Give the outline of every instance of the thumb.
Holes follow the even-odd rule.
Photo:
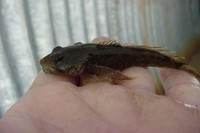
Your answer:
[[[160,71],[160,75],[161,81],[162,82],[167,96],[171,97],[178,101],[179,102],[191,107],[196,107],[200,108],[200,82],[192,75],[186,72],[181,70],[169,69],[163,69]]]

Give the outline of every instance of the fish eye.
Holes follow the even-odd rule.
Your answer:
[[[60,46],[58,46],[54,48],[53,51],[54,52],[61,50],[63,48]]]
[[[83,43],[79,42],[78,42],[74,44],[75,46],[78,45],[83,45]]]
[[[57,55],[55,59],[56,63],[63,61],[64,57],[61,55],[58,55],[58,57]]]

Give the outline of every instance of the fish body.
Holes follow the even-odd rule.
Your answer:
[[[132,66],[149,67],[161,67],[178,69],[186,71],[194,75],[198,78],[200,78],[200,74],[193,68],[185,63],[180,61],[173,57],[164,54],[155,48],[151,47],[129,46],[122,46],[116,42],[103,42],[99,44],[93,43],[86,43],[88,44],[77,43],[73,46],[63,47],[57,46],[59,47],[54,48],[52,52],[40,61],[42,68],[46,73],[52,73],[56,74],[63,73],[67,75],[72,76],[89,75],[91,81],[95,74],[96,78],[97,76],[99,81],[106,81],[106,80],[110,81],[130,79],[129,77],[123,75],[119,71]]]

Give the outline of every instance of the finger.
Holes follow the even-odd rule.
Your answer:
[[[107,37],[96,37],[98,38],[94,38],[92,41],[93,43],[97,43],[106,41],[110,41],[113,40]]]
[[[42,71],[40,71],[35,80],[31,86],[32,87],[40,86],[43,85],[50,84],[54,82],[62,81],[72,83],[76,85],[77,85],[78,82],[76,78],[73,78],[65,75],[61,75],[47,74]]]
[[[129,68],[123,71],[122,73],[127,76],[133,78],[133,80],[128,80],[122,81],[121,80],[120,85],[127,87],[131,89],[144,89],[149,91],[155,93],[155,85],[152,77],[150,73],[147,69],[140,67],[132,67],[130,68]]]
[[[200,107],[200,82],[192,75],[184,71],[172,69],[162,69],[160,72],[161,81],[162,81],[164,88],[166,92],[166,95],[171,97],[180,102],[184,104],[193,105],[191,106],[196,106]]]

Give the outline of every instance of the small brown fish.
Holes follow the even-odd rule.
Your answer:
[[[86,84],[90,82],[108,81],[112,83],[116,83],[120,80],[127,80],[132,78],[126,76],[120,73],[119,71],[132,66],[149,67],[158,67],[171,68],[183,70],[188,72],[192,74],[198,78],[200,78],[200,74],[193,68],[189,65],[185,63],[180,61],[174,56],[169,56],[162,53],[162,52],[167,50],[158,49],[158,47],[134,46],[122,46],[115,41],[107,41],[96,44],[92,43],[83,44],[79,42],[72,46],[64,47],[56,46],[51,53],[42,59],[41,59],[40,63],[44,72],[48,73],[57,74],[65,74],[69,76],[80,76],[82,79],[82,84]]]

